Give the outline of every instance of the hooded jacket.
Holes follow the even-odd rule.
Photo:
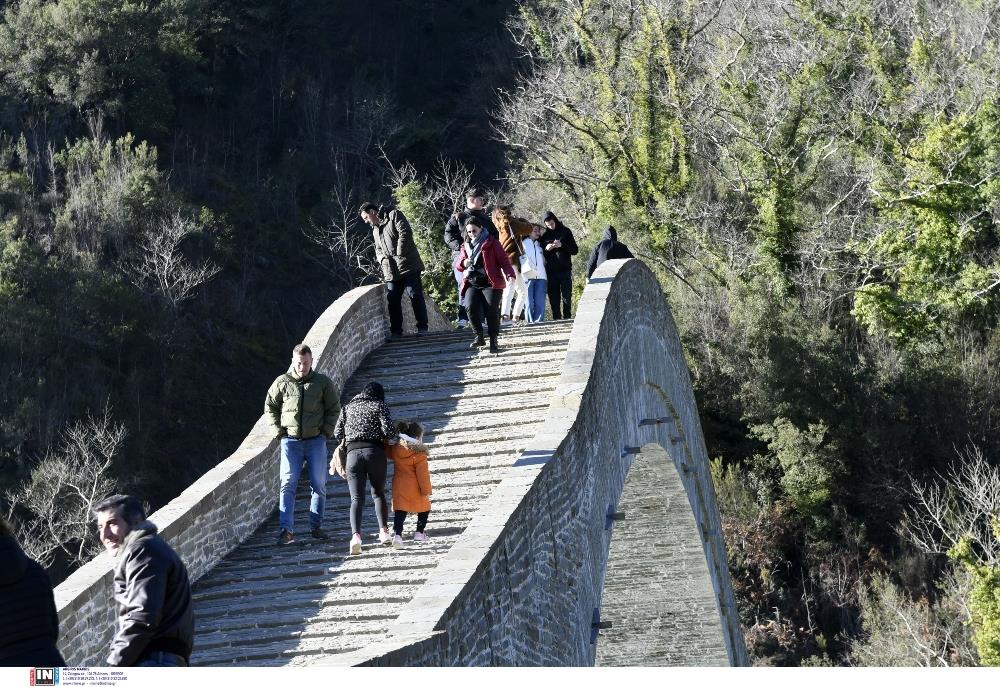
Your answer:
[[[381,220],[379,225],[373,228],[373,236],[376,258],[382,270],[384,281],[394,281],[410,274],[420,274],[425,268],[414,240],[411,228],[404,214],[397,209],[379,209],[379,216]]]
[[[481,266],[484,270],[491,287],[495,289],[503,289],[506,285],[505,275],[516,279],[516,274],[507,255],[496,238],[490,235],[483,246],[481,253]],[[468,256],[468,243],[463,243],[460,251],[454,262],[454,268],[458,271],[464,273],[460,293],[463,297],[469,287],[469,276],[472,272],[471,268],[463,266],[463,262]]]
[[[546,271],[550,276],[558,273],[572,271],[572,257],[578,253],[578,247],[571,230],[564,225],[554,214],[548,213],[546,217],[555,220],[556,224],[555,228],[549,229],[541,236],[540,241],[544,251]],[[558,239],[562,246],[548,251],[548,245]]]
[[[385,442],[394,443],[399,436],[387,406],[379,394],[367,387],[362,392],[356,395],[342,409],[337,419],[334,431],[334,437],[337,442],[346,441],[348,450],[352,450],[351,444],[361,442],[366,444],[381,445]]]
[[[491,214],[484,209],[480,210],[474,210],[466,208],[453,215],[446,224],[444,234],[444,240],[453,253],[453,257],[460,251],[465,237],[464,226],[467,219],[474,216],[479,219],[484,229],[488,230],[495,237],[499,234],[491,218]]]
[[[13,536],[1,536],[0,541],[0,667],[34,666],[57,667],[65,666],[65,662],[56,645],[58,634],[58,618],[51,583],[47,574],[41,566],[25,554]]]
[[[394,461],[394,470],[392,482],[392,510],[404,511],[410,513],[428,512],[431,508],[430,496],[432,491],[428,465],[428,450],[422,442],[406,435],[401,435],[398,444],[386,447],[387,458]]]
[[[626,245],[617,240],[617,233],[615,229],[612,225],[608,225],[604,233],[603,238],[594,248],[589,259],[587,275],[589,279],[598,266],[607,260],[614,259],[632,258],[634,257]]]
[[[333,435],[336,419],[340,410],[340,401],[331,379],[313,369],[301,379],[291,370],[275,379],[268,391],[265,403],[265,412],[275,437],[289,436],[300,439],[312,439],[321,434],[329,438]]]
[[[114,594],[119,613],[118,629],[112,641],[107,664],[117,666],[135,666],[153,651],[164,651],[180,655],[188,661],[193,647],[194,623],[190,585],[186,569],[178,555],[157,533],[157,526],[147,520],[135,526],[125,539],[116,556],[117,560],[114,571]]]

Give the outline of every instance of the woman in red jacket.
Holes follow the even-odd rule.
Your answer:
[[[461,296],[475,330],[476,338],[471,347],[477,348],[485,345],[482,327],[483,311],[485,307],[490,344],[489,351],[495,354],[499,352],[497,341],[500,325],[499,309],[505,286],[515,280],[515,272],[507,255],[499,242],[489,232],[484,230],[480,219],[472,215],[466,220],[465,227],[466,238],[454,265],[456,270],[464,273],[461,289]]]

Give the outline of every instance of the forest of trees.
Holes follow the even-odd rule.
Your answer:
[[[441,305],[453,307],[441,228],[471,180],[535,221],[549,208],[575,230],[585,253],[608,223],[660,277],[685,344],[713,469],[747,647],[758,665],[1000,665],[1000,83],[1000,3],[995,0],[534,0],[471,3],[448,0],[350,2],[159,0],[22,0],[0,4],[0,493],[26,547],[59,579],[91,553],[87,507],[109,491],[130,489],[156,508],[233,450],[261,411],[264,391],[316,316],[339,294],[370,278],[368,238],[356,217],[360,201],[393,202],[410,217],[429,268],[425,284]]]

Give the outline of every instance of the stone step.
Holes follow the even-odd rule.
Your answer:
[[[479,385],[487,386],[495,383],[519,380],[529,382],[534,379],[558,378],[561,369],[562,357],[552,357],[539,361],[533,360],[520,362],[514,365],[479,366],[462,370],[445,367],[439,367],[429,371],[422,370],[409,373],[402,373],[385,382],[387,403],[391,406],[397,399],[399,390],[403,390],[406,394],[440,389],[473,388]],[[346,386],[342,397],[349,399],[362,391],[364,383]]]

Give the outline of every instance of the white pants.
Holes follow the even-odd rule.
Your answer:
[[[512,316],[513,319],[517,319],[521,314],[524,308],[527,296],[527,289],[518,267],[514,265],[515,280],[506,286],[503,292],[501,311],[501,316]],[[516,302],[514,302],[515,292],[517,296]],[[511,308],[513,302],[513,315]]]

